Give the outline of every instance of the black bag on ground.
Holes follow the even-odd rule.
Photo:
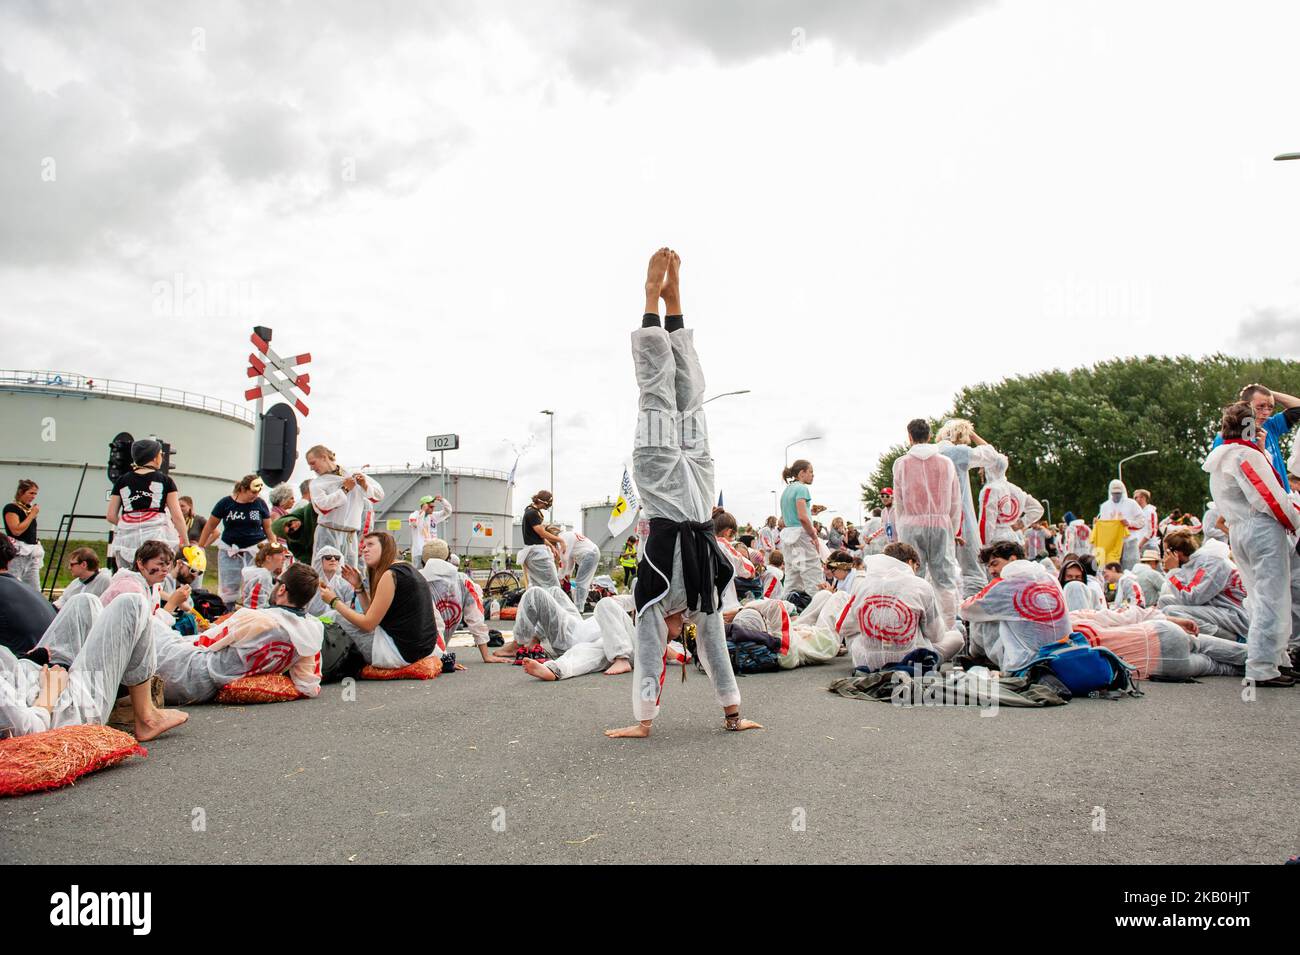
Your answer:
[[[321,649],[321,684],[338,682],[345,678],[355,678],[365,665],[365,660],[352,638],[336,620],[324,624],[324,637]]]
[[[738,643],[727,641],[727,648],[734,672],[743,675],[758,673],[775,672],[781,669],[777,655],[766,645],[743,641]]]
[[[210,622],[228,612],[228,608],[218,595],[202,589],[192,589],[190,596],[190,600],[196,612],[206,620]]]

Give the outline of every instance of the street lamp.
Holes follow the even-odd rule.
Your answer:
[[[1300,152],[1293,152],[1291,153],[1286,153],[1280,154],[1274,157],[1274,161],[1300,160]]]
[[[1040,502],[1045,506],[1045,514],[1047,522],[1051,527],[1050,499],[1043,497]]]
[[[750,389],[744,389],[742,390],[734,391],[723,393],[707,399],[702,402],[702,405],[721,398],[734,395],[741,395],[750,393]]]
[[[792,447],[798,444],[811,441],[819,440],[824,436],[808,436],[795,441],[785,447],[785,464],[788,468],[789,463],[788,450]]]
[[[1118,465],[1118,478],[1121,482],[1123,481],[1122,472],[1122,467],[1125,462],[1141,457],[1151,455],[1157,454],[1158,450],[1147,450],[1127,457],[1121,460]]]
[[[554,410],[543,410],[539,413],[546,415],[550,418],[550,476],[549,488],[552,496],[552,507],[548,510],[549,518],[553,523],[554,519],[553,507],[555,490],[554,485]]]

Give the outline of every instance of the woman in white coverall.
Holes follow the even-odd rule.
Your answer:
[[[725,640],[719,593],[730,580],[731,565],[717,546],[710,517],[714,500],[714,467],[702,405],[705,381],[691,331],[684,329],[679,292],[679,256],[663,247],[650,259],[645,286],[645,311],[641,327],[632,333],[633,366],[640,395],[632,466],[649,527],[642,546],[636,586],[637,619],[634,658],[633,711],[638,723],[605,732],[616,739],[647,737],[659,710],[668,640],[680,637],[688,616],[697,629],[697,651],[724,712],[724,727],[731,732],[762,727],[739,716],[740,696]],[[668,312],[662,326],[657,308],[661,295]]]
[[[1288,654],[1288,640],[1294,638],[1300,606],[1300,560],[1297,556],[1295,535],[1300,532],[1300,512],[1290,503],[1268,456],[1255,444],[1243,439],[1243,431],[1252,427],[1253,415],[1250,405],[1240,401],[1225,410],[1221,424],[1222,444],[1211,451],[1202,468],[1209,473],[1212,498],[1231,530],[1232,551],[1251,601],[1245,676],[1259,686],[1293,686],[1292,661]]]
[[[306,454],[306,462],[317,476],[310,483],[310,499],[317,516],[312,563],[319,573],[320,567],[318,556],[322,547],[329,546],[337,548],[343,556],[343,565],[360,571],[359,536],[362,532],[367,502],[372,505],[384,499],[384,490],[377,480],[358,471],[353,472],[338,465],[333,451],[323,445],[315,445]]]

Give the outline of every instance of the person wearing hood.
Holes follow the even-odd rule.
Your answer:
[[[486,621],[481,590],[469,575],[462,573],[450,560],[449,546],[445,540],[435,539],[424,545],[420,573],[428,583],[436,624],[439,629],[439,641],[445,650],[458,626],[463,622],[485,663],[506,663],[510,661],[492,654],[489,646],[490,634]]]
[[[946,422],[937,433],[937,446],[942,454],[953,462],[957,472],[962,501],[962,519],[955,538],[960,541],[956,548],[956,554],[962,577],[961,593],[963,598],[971,596],[988,583],[986,571],[979,561],[978,554],[981,543],[969,474],[970,468],[1000,467],[1005,474],[1006,460],[994,447],[977,434],[972,423],[964,419],[954,418]]]
[[[917,649],[932,649],[944,660],[949,660],[963,648],[964,637],[960,629],[945,626],[934,589],[928,581],[920,576],[920,557],[915,548],[904,542],[888,545],[884,554],[864,558],[864,573],[858,577],[849,601],[837,618],[837,632],[847,646],[855,667],[876,670],[899,661]]]
[[[956,467],[935,445],[929,443],[930,427],[927,421],[918,418],[908,422],[907,429],[910,445],[908,451],[893,462],[892,475],[898,540],[911,545],[920,560],[921,572],[932,582],[946,629],[954,628],[959,595],[959,569],[956,556],[958,532],[962,525],[962,501]]]
[[[320,690],[320,651],[324,637],[323,624],[304,609],[318,589],[318,574],[310,566],[295,563],[281,575],[266,609],[240,609],[203,633],[195,643],[172,630],[153,627],[158,673],[164,681],[164,699],[173,704],[205,703],[215,698],[222,687],[242,677],[286,673],[303,697],[316,697]]]
[[[432,496],[426,495],[419,498],[419,507],[408,516],[408,523],[410,535],[410,552],[413,565],[419,570],[422,565],[422,555],[426,544],[438,538],[438,526],[454,514],[451,504],[440,495]]]
[[[1166,581],[1166,575],[1160,570],[1161,562],[1160,552],[1153,547],[1142,552],[1140,561],[1135,567],[1132,572],[1142,589],[1144,606],[1149,607],[1157,607],[1157,601]]]
[[[1042,504],[1006,477],[1007,459],[999,454],[998,460],[984,467],[984,482],[979,499],[979,538],[984,546],[1007,539],[1024,546],[1025,542],[1024,528],[1037,522],[1043,516],[1044,510]]]
[[[180,507],[177,486],[170,476],[160,470],[164,460],[161,443],[153,438],[135,440],[131,447],[132,468],[115,481],[110,492],[106,521],[115,528],[107,555],[128,568],[133,564],[135,549],[148,540],[159,540],[175,550],[189,539],[188,528]]]
[[[1072,631],[1064,595],[1058,581],[1037,564],[1024,559],[1023,547],[1015,541],[1003,541],[981,550],[981,555],[994,578],[986,588],[963,603],[961,609],[962,618],[971,624],[996,623],[998,627],[997,637],[990,647],[985,643],[984,652],[1002,671],[1013,672],[1028,665],[1041,647],[1067,639]]]
[[[1245,603],[1247,594],[1240,572],[1211,544],[1199,545],[1195,536],[1191,532],[1175,530],[1166,535],[1164,564],[1167,575],[1155,605],[1169,615],[1187,618],[1196,622],[1201,633],[1233,640],[1245,640],[1249,629],[1250,619]]]
[[[1115,479],[1110,482],[1108,489],[1108,496],[1099,509],[1098,520],[1115,520],[1123,522],[1128,531],[1123,543],[1123,548],[1120,562],[1125,570],[1129,569],[1138,562],[1140,536],[1144,531],[1146,517],[1141,506],[1134,500],[1128,496],[1126,487],[1122,481]]]
[[[316,554],[320,581],[334,593],[343,604],[350,607],[354,605],[355,590],[342,573],[343,562],[341,550],[331,545],[325,545]],[[318,590],[306,606],[307,612],[319,618],[332,615],[330,610]]]
[[[1058,573],[1058,582],[1065,597],[1068,611],[1106,609],[1104,590],[1099,586],[1095,586],[1095,578],[1090,577],[1087,566],[1081,557],[1070,556],[1063,561]]]
[[[645,284],[645,311],[640,327],[632,333],[633,368],[638,390],[638,418],[633,455],[634,482],[640,491],[648,533],[644,536],[635,588],[636,622],[632,703],[635,725],[605,731],[612,738],[648,738],[659,713],[669,639],[679,639],[688,622],[696,628],[698,657],[710,680],[728,732],[762,728],[760,724],[740,717],[741,698],[725,640],[719,600],[733,573],[729,558],[718,547],[710,518],[715,497],[714,466],[703,405],[705,380],[691,331],[684,327],[679,290],[679,256],[665,247],[651,256]],[[661,296],[668,311],[662,323],[657,309]]]
[[[1125,571],[1118,562],[1110,562],[1103,567],[1103,576],[1107,592],[1113,592],[1109,600],[1109,609],[1121,610],[1131,606],[1142,607],[1146,606],[1142,588],[1138,580],[1131,571]]]
[[[1251,602],[1247,644],[1246,676],[1255,686],[1288,687],[1296,683],[1288,644],[1297,640],[1300,609],[1300,560],[1297,556],[1295,535],[1300,532],[1300,512],[1290,501],[1269,456],[1245,436],[1256,428],[1252,406],[1243,401],[1226,408],[1221,421],[1222,444],[1212,450],[1202,468],[1209,473],[1211,496],[1231,529],[1232,551]]]
[[[1064,555],[1069,556],[1089,556],[1093,555],[1092,536],[1092,529],[1087,522],[1074,516],[1072,512],[1066,512],[1064,518],[1066,526],[1064,534]]]

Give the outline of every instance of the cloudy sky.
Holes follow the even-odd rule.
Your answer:
[[[615,491],[632,439],[635,399],[628,348],[648,253],[666,243],[683,255],[683,299],[714,392],[752,389],[709,406],[719,485],[742,520],[768,514],[787,443],[812,433],[818,500],[857,520],[857,486],[911,416],[941,413],[961,385],[1129,354],[1300,353],[1300,163],[1272,163],[1273,154],[1300,148],[1294,77],[1300,7],[1286,2],[1042,2],[1011,0],[784,2],[296,3],[7,3],[0,7],[0,287],[8,365],[76,371],[241,399],[251,325],[270,324],[282,354],[311,350],[313,387],[301,445],[326,442],[350,465],[418,462],[428,433],[460,432],[463,448],[448,463],[506,470],[526,445],[518,479],[526,491],[548,483],[547,408],[555,408],[558,516]]]

